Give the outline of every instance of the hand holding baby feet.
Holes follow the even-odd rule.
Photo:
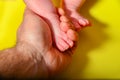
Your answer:
[[[74,41],[70,39],[72,37],[68,35],[76,33],[72,31],[74,30],[68,30],[67,31],[66,33],[63,28],[63,30],[60,28],[63,26],[60,26],[63,21],[65,24],[67,24],[67,25],[65,28],[69,27],[67,28],[69,29],[70,26],[68,26],[69,24],[66,22],[64,22],[64,19],[61,18],[61,22],[60,21],[59,15],[58,14],[56,10],[51,1],[52,0],[24,0],[27,6],[27,7],[40,16],[47,22],[50,27],[51,31],[52,31],[53,39],[54,42],[57,47],[60,51],[64,51],[74,46]],[[65,18],[67,19],[66,17],[62,15],[63,16],[60,16]]]
[[[24,54],[21,61],[20,61],[16,67],[18,68],[16,69],[17,68],[11,70],[11,67],[10,69],[13,74],[14,77],[16,75],[21,76],[34,77],[34,76],[39,78],[40,77],[44,79],[43,77],[55,75],[60,72],[64,70],[70,64],[73,52],[74,51],[73,48],[66,50],[66,49],[70,47],[69,44],[65,43],[65,41],[63,38],[63,37],[67,37],[70,42],[71,40],[72,44],[76,39],[74,36],[73,31],[72,31],[69,29],[66,34],[64,31],[60,30],[62,34],[61,37],[57,36],[56,40],[58,40],[60,45],[55,46],[53,45],[54,43],[57,44],[52,40],[53,34],[52,36],[53,31],[50,30],[50,27],[46,21],[38,15],[34,13],[34,12],[27,8],[25,11],[24,18],[24,19],[21,25],[18,30],[17,42],[17,50],[18,48],[20,52],[22,51],[21,55],[22,54],[24,53],[25,55]],[[19,65],[20,62],[22,63],[20,65],[23,64],[27,65],[27,67],[22,65],[22,66],[19,66]],[[73,37],[71,36],[69,38],[68,33],[69,35],[73,35]],[[60,51],[65,50],[67,51],[62,52]],[[13,58],[11,60],[15,61]],[[61,48],[59,47],[61,44]],[[22,67],[22,69],[20,68],[18,67]],[[15,71],[13,72],[13,70],[17,70]],[[14,55],[16,54],[14,53],[13,53]],[[18,59],[20,59],[19,56]],[[3,69],[4,71],[4,66]],[[26,55],[26,57],[24,56]],[[25,58],[27,57],[27,59]],[[67,46],[69,47],[66,47]],[[75,50],[75,47],[74,48]],[[8,68],[7,69],[8,71]],[[6,70],[5,71],[6,73]],[[21,72],[23,73],[20,73]],[[11,73],[10,74],[11,76]]]

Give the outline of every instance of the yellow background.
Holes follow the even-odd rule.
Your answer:
[[[114,78],[120,79],[120,0],[86,0],[86,2],[82,8],[81,11],[82,15],[86,16],[92,23],[93,24],[92,27],[89,27],[83,30],[79,33],[80,37],[79,44],[75,54],[74,54],[72,63],[66,71],[59,76],[57,77],[69,78],[73,79],[88,78],[88,79],[93,78],[91,79],[99,78],[116,79]],[[22,20],[25,6],[22,0],[0,0],[0,50],[14,46],[16,42],[16,32]]]

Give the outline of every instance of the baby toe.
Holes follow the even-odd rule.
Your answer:
[[[58,12],[61,16],[65,15],[65,13],[63,9],[62,8],[58,8]]]
[[[69,22],[69,19],[65,16],[61,16],[60,19],[61,22]]]
[[[60,39],[59,39],[57,43],[57,46],[59,50],[63,52],[64,51],[68,49],[69,47],[69,46],[64,40]]]
[[[68,38],[72,40],[73,41],[77,41],[78,40],[78,36],[77,32],[71,29],[70,28],[67,32]]]
[[[79,24],[84,27],[87,25],[86,21],[85,20],[81,18],[80,20],[79,18]]]
[[[70,24],[69,24],[65,22],[61,22],[60,25],[61,30],[65,32],[69,31],[67,30],[70,29]]]
[[[87,24],[87,26],[91,26],[91,24],[89,20],[87,19],[85,19],[85,20]]]
[[[69,39],[67,34],[64,34],[62,35],[64,40],[65,40],[67,44],[69,44],[70,47],[73,47],[74,45],[73,41],[70,39]]]

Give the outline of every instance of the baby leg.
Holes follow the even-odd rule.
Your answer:
[[[64,0],[63,2],[63,6],[62,6],[66,12],[68,16],[70,16],[71,19],[73,23],[77,29],[81,29],[81,27],[84,27],[90,25],[90,22],[79,14],[78,11],[78,9],[82,6],[85,1],[86,0]]]
[[[28,9],[29,8],[44,19],[45,20],[46,20],[49,25],[51,29],[53,34],[52,33],[53,37],[54,42],[55,40],[55,44],[61,52],[62,51],[63,51],[69,48],[70,46],[71,48],[74,44],[74,42],[70,39],[69,38],[67,34],[68,33],[66,33],[60,29],[60,22],[59,15],[58,15],[56,10],[54,6],[53,5],[51,0],[24,0],[27,5]],[[65,49],[61,49],[61,45],[65,46],[63,48]]]

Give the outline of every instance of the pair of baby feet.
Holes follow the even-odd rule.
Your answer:
[[[89,21],[81,16],[77,11],[78,6],[79,6],[82,2],[81,1],[83,0],[64,0],[68,4],[63,4],[67,7],[64,7],[64,10],[61,8],[56,11],[55,7],[52,4],[51,0],[24,0],[27,6],[27,7],[40,16],[48,23],[51,29],[53,37],[53,40],[56,46],[60,51],[64,51],[68,49],[73,47],[74,46],[74,42],[77,41],[78,35],[77,37],[77,32],[75,32],[81,30],[81,28],[82,28],[89,25]],[[78,5],[77,7],[76,4]],[[71,5],[72,3],[73,5]],[[74,1],[74,4],[73,3]]]
[[[72,48],[75,44],[74,43],[78,40],[78,36],[77,31],[82,30],[80,29],[86,26],[89,26],[90,25],[89,21],[81,16],[80,15],[76,10],[76,12],[72,12],[72,15],[66,14],[64,10],[61,8],[58,9],[58,14],[60,15],[59,19],[60,17],[60,27],[58,28],[60,30],[57,30],[57,28],[56,27],[54,33],[53,31],[55,43],[57,47],[60,51],[64,51],[70,49],[68,48]]]
[[[74,42],[78,40],[77,30],[78,31],[79,31],[83,28],[90,25],[90,22],[86,19],[81,16],[80,15],[77,11],[72,11],[71,14],[67,13],[66,14],[62,8],[60,8],[59,7],[58,12],[60,15],[60,19],[61,23],[60,21],[60,27],[61,31],[62,31],[56,39],[56,44],[58,48],[60,51],[64,51],[68,49],[73,47],[74,46]]]

